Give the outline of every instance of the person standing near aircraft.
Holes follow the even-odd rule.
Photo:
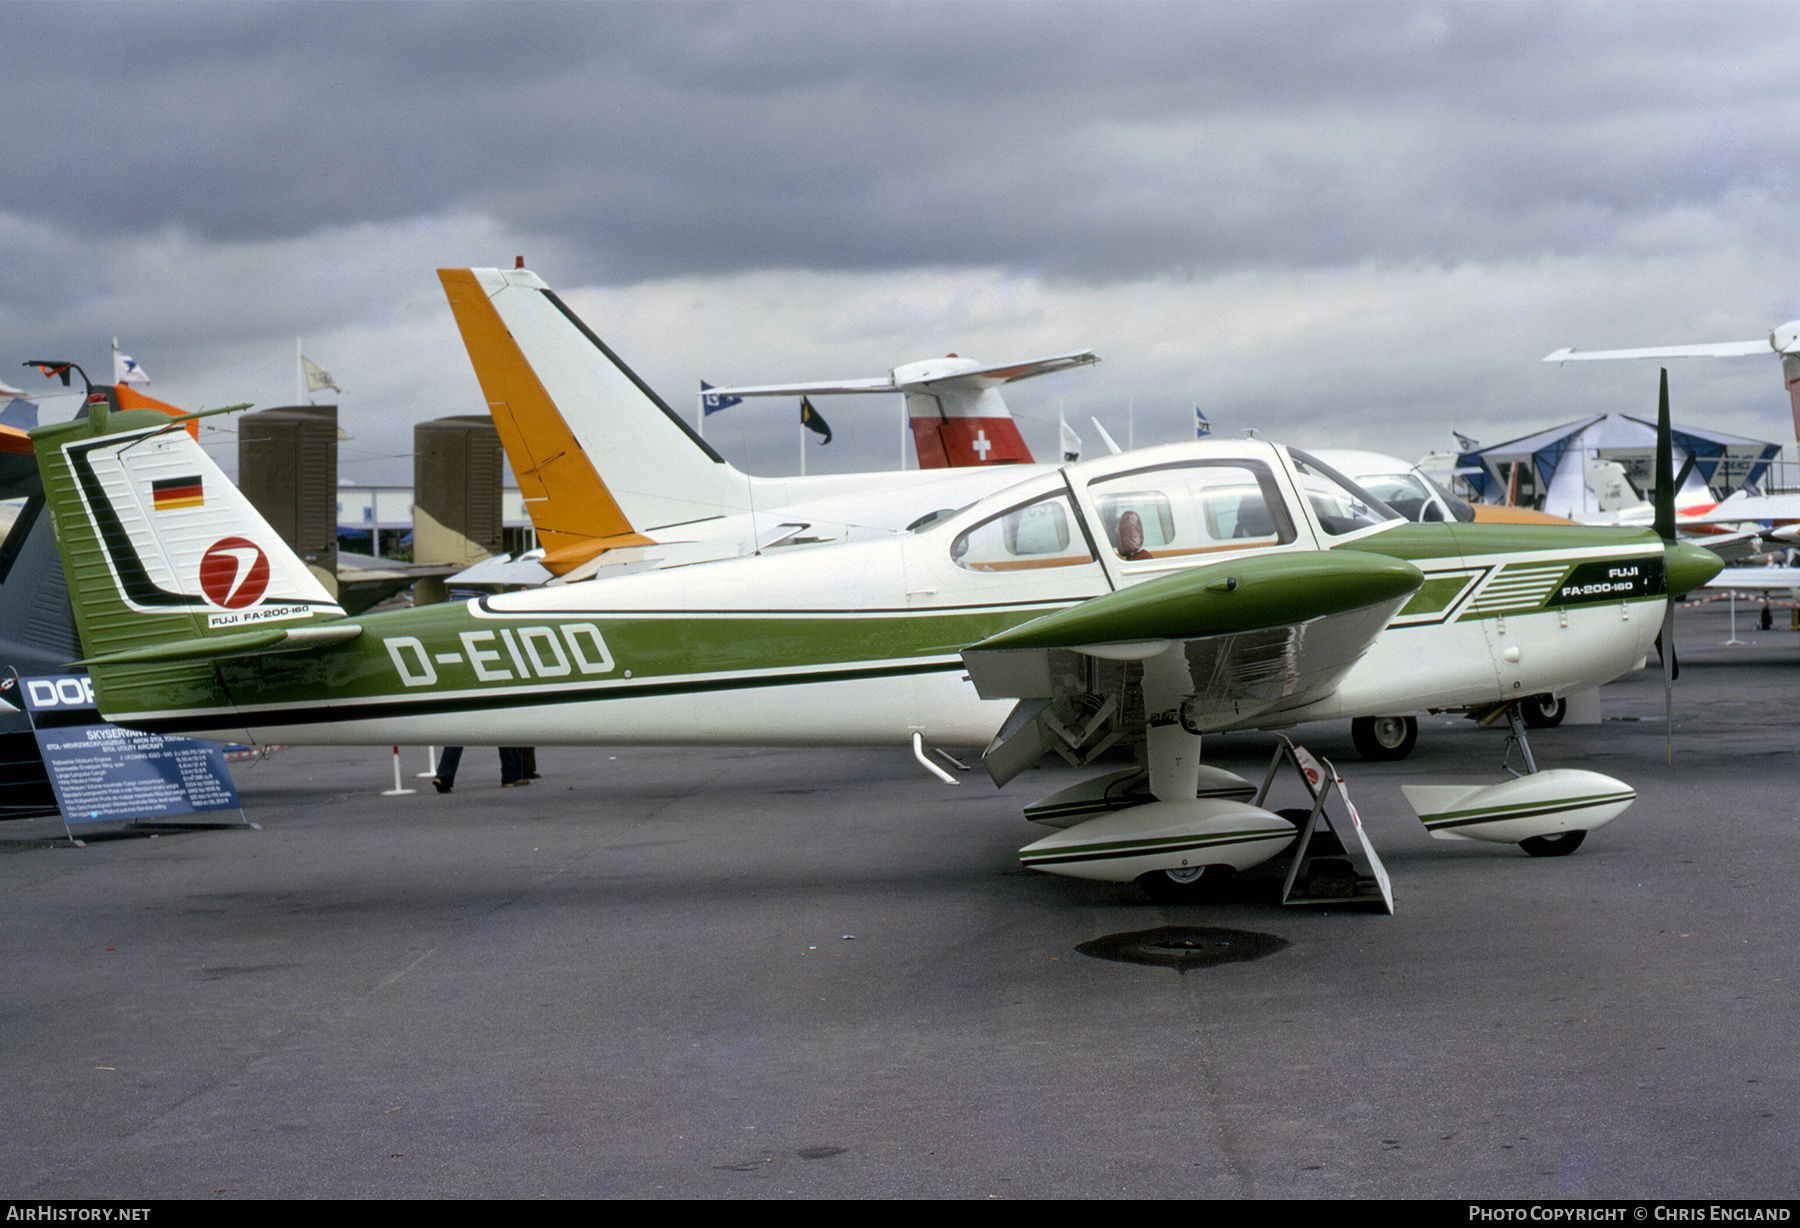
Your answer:
[[[500,762],[502,787],[515,787],[527,785],[538,776],[535,770],[535,748],[511,747],[499,747],[498,751]],[[437,792],[444,794],[452,792],[463,749],[461,746],[446,746],[440,755],[437,774],[432,778],[432,783]]]

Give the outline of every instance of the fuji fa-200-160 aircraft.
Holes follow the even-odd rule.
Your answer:
[[[1480,708],[1596,686],[1633,667],[1655,638],[1668,593],[1695,587],[1718,569],[1716,556],[1642,530],[1406,523],[1306,454],[1253,439],[1163,446],[1044,471],[911,534],[624,575],[350,620],[188,435],[160,414],[104,412],[32,433],[101,712],[125,726],[253,742],[369,744],[953,745],[988,744],[983,761],[1002,784],[1053,744],[1081,762],[1121,739],[1141,746],[1142,776],[1099,780],[1036,811],[1062,829],[1024,851],[1026,864],[1059,873],[1180,890],[1210,867],[1248,868],[1296,839],[1292,822],[1246,803],[1248,785],[1199,764],[1204,733],[1425,708]],[[1630,803],[1630,787],[1595,773],[1550,770],[1487,789],[1438,789],[1423,816],[1435,834],[1562,851]]]
[[[921,517],[954,509],[1042,470],[1019,464],[770,478],[742,474],[709,446],[534,273],[521,269],[439,269],[458,327],[545,552],[542,571],[568,582],[607,571],[660,567],[903,531]],[[962,382],[1000,381],[1006,372],[944,372],[970,411],[989,405],[999,394],[962,388]],[[1094,360],[1092,354],[1042,360],[1047,371]],[[927,383],[902,370],[903,382],[886,390],[921,390]],[[494,582],[530,582],[515,572],[495,571]],[[1008,462],[1029,459],[1021,443]]]

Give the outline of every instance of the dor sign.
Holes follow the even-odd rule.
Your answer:
[[[84,675],[23,678],[19,684],[45,766],[66,824],[173,818],[186,815],[239,808],[240,803],[218,743],[127,730],[99,719],[90,678]]]

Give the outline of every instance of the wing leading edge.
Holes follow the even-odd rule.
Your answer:
[[[1174,722],[1193,734],[1240,727],[1328,696],[1423,580],[1422,572],[1403,560],[1351,551],[1281,553],[1212,564],[1169,575],[1044,616],[974,645],[961,654],[981,698],[1018,698],[1021,702],[983,757],[997,784],[1003,784],[1048,750],[1066,747],[1084,761],[1131,731],[1131,725]]]

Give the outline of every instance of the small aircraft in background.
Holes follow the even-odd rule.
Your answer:
[[[231,740],[300,744],[865,745],[979,745],[995,783],[1006,783],[1050,748],[1084,765],[1118,742],[1137,746],[1141,768],[1092,780],[1034,809],[1056,832],[1023,850],[1026,865],[1060,874],[1142,884],[1160,898],[1181,898],[1220,871],[1253,867],[1298,839],[1292,820],[1248,803],[1248,783],[1200,763],[1203,734],[1404,710],[1511,710],[1524,697],[1594,687],[1628,670],[1649,650],[1670,600],[1718,571],[1717,557],[1652,531],[1551,525],[1409,524],[1313,456],[1257,439],[1167,445],[1050,469],[973,470],[1023,479],[903,533],[349,618],[195,442],[163,415],[93,407],[88,417],[32,432],[101,712],[119,725]],[[1519,844],[1534,854],[1564,854],[1632,801],[1630,787],[1594,772],[1552,769],[1500,784],[1418,794],[1421,816],[1435,836]],[[589,333],[581,362],[540,367],[558,398],[568,389],[634,406],[650,395]],[[629,489],[652,523],[746,495],[745,482],[714,457],[704,490]],[[535,279],[467,275],[464,290],[526,303],[515,333],[572,317]],[[530,407],[497,398],[496,419],[555,403],[535,376],[505,390],[538,389]],[[545,451],[539,468],[555,476],[593,473]],[[609,494],[619,537],[639,531]],[[531,370],[513,346],[515,376]]]

